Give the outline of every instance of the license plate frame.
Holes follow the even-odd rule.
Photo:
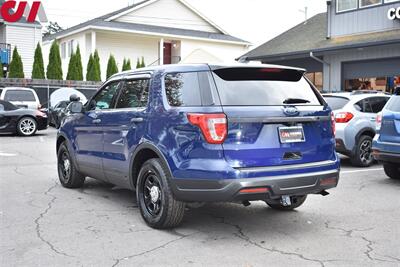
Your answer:
[[[304,143],[306,140],[303,126],[291,126],[287,127],[279,127],[278,129],[278,133],[280,141],[282,144],[299,143]]]

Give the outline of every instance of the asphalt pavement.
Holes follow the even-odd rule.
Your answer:
[[[236,204],[221,203],[209,204],[197,209],[188,209],[182,225],[174,230],[155,230],[148,227],[141,218],[133,192],[91,179],[87,179],[83,189],[69,190],[61,187],[57,175],[55,148],[56,130],[49,129],[33,137],[0,136],[0,266],[198,266],[400,266],[400,182],[387,178],[379,164],[366,169],[351,167],[347,159],[342,159],[342,172],[338,188],[331,190],[329,196],[312,195],[296,212],[280,212],[272,210],[264,202],[254,202],[248,207]]]

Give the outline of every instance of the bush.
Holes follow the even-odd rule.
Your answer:
[[[74,66],[76,70],[76,76],[74,80],[81,81],[83,81],[83,69],[81,56],[80,49],[79,45],[78,44],[77,49],[75,55],[75,59]]]
[[[94,81],[101,81],[101,73],[100,60],[97,49],[96,49],[94,53],[93,59],[94,67]]]
[[[40,44],[38,43],[36,48],[35,50],[33,67],[32,72],[32,79],[45,79],[44,65],[43,60],[42,50]]]
[[[11,62],[9,66],[9,73],[8,77],[11,78],[24,78],[23,65],[22,60],[19,54],[16,45],[14,48]]]
[[[50,49],[49,58],[49,62],[47,68],[47,79],[61,80],[63,79],[63,75],[61,63],[61,59],[59,46],[57,42],[58,41],[53,41],[53,42]]]
[[[106,77],[107,79],[111,77],[113,74],[118,73],[118,69],[116,61],[113,55],[110,55],[107,66],[107,70]]]

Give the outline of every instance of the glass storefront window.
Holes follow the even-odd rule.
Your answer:
[[[367,7],[381,4],[382,2],[382,0],[360,0],[360,5],[361,9],[363,7]]]
[[[371,90],[380,91],[388,93],[393,93],[395,88],[398,86],[398,80],[400,83],[400,74],[399,76],[389,77],[364,78],[345,80],[345,91],[349,91],[349,92],[357,90]]]
[[[337,0],[337,12],[341,12],[351,10],[357,9],[358,5],[358,0]]]

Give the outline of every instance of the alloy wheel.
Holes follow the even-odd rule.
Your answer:
[[[61,156],[59,160],[58,167],[61,173],[61,175],[64,181],[67,182],[68,182],[69,179],[71,174],[71,163],[68,156],[67,152],[64,152]]]
[[[25,135],[30,135],[34,133],[36,129],[36,124],[34,120],[30,118],[25,118],[20,122],[19,127],[20,131]]]
[[[361,143],[360,148],[360,160],[364,163],[369,163],[373,160],[372,155],[372,142],[369,140],[365,140]]]
[[[154,173],[150,172],[149,172],[146,176],[143,186],[143,193],[144,203],[147,210],[152,216],[156,216],[160,214],[162,207],[162,193],[159,179]]]

